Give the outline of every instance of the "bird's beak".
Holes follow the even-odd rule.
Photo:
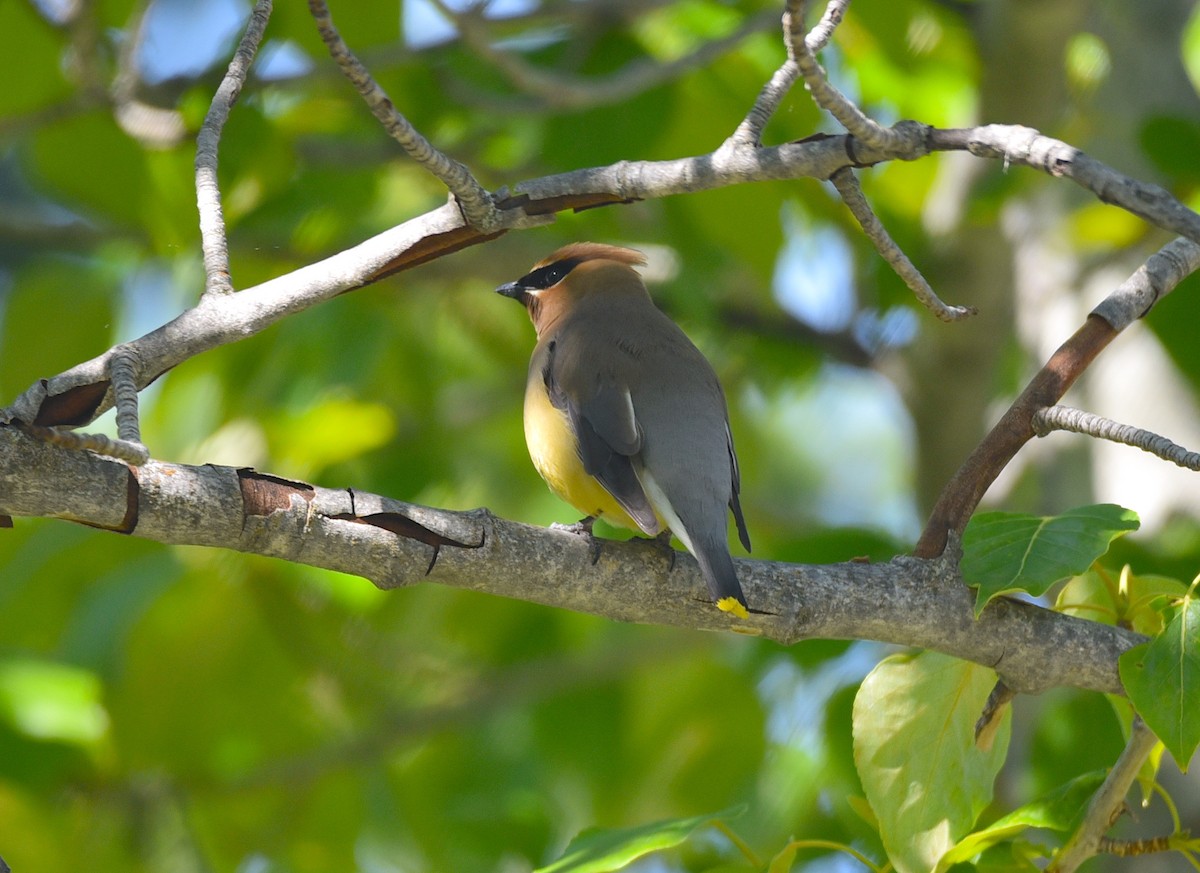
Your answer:
[[[495,289],[497,293],[516,300],[526,306],[529,298],[529,293],[525,286],[521,285],[519,281],[514,281],[499,286]]]

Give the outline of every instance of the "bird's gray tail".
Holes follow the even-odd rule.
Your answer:
[[[723,541],[695,542],[696,551],[695,556],[700,566],[701,571],[708,584],[710,593],[719,608],[745,618],[741,613],[748,611],[748,605],[735,571],[731,555],[727,543]]]

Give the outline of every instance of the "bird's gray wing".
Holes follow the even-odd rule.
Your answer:
[[[592,370],[588,379],[586,364],[576,356],[575,366],[565,367],[567,358],[552,342],[544,375],[546,387],[552,405],[566,413],[577,440],[580,457],[586,472],[600,482],[645,533],[655,535],[661,531],[661,526],[636,474],[633,458],[641,451],[642,439],[629,392],[618,385],[616,379],[599,376]]]

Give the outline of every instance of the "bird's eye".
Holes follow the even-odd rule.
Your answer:
[[[553,263],[532,272],[521,280],[523,286],[534,289],[547,289],[557,284],[581,262],[575,259],[568,259]]]

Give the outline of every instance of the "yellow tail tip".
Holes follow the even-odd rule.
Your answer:
[[[728,596],[717,601],[717,608],[725,612],[730,613],[736,617],[742,619],[748,619],[749,615],[747,608],[734,597]]]

